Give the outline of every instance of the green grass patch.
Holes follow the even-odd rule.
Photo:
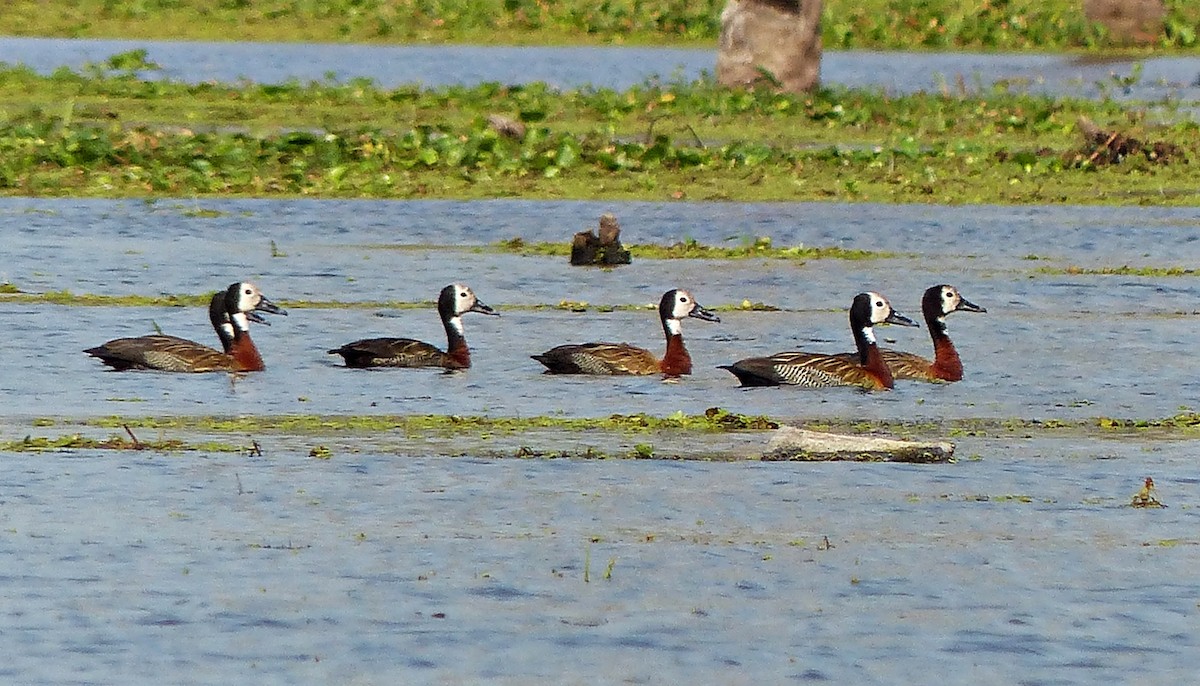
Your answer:
[[[290,2],[252,2],[248,0],[143,0],[122,3],[111,0],[12,0],[0,16],[0,29],[5,35],[166,39],[171,40],[354,42],[386,43],[581,44],[715,45],[724,0],[608,0],[600,3],[583,0],[471,0],[294,0]],[[1102,49],[1113,45],[1104,30],[1085,21],[1080,0],[997,0],[967,3],[948,0],[824,0],[822,23],[825,48],[1023,50]],[[1196,46],[1200,9],[1188,0],[1167,0],[1168,15],[1155,49],[1184,49]]]
[[[164,430],[171,429],[225,433],[250,433],[265,431],[306,435],[310,434],[399,432],[411,435],[494,432],[509,433],[538,429],[573,431],[599,431],[646,432],[670,430],[718,432],[773,429],[778,425],[767,417],[736,414],[717,408],[712,408],[700,415],[687,415],[680,412],[661,418],[646,414],[624,415],[617,414],[602,418],[577,418],[544,416],[525,418],[443,415],[299,415],[220,417],[213,416],[145,417],[123,417],[115,416],[86,420],[88,425],[106,428],[123,427]]]
[[[1194,276],[1198,273],[1196,269],[1180,267],[1153,267],[1149,266],[1133,267],[1125,265],[1117,267],[1094,267],[1090,268],[1074,266],[1070,266],[1058,268],[1046,267],[1040,268],[1035,271],[1040,274],[1069,275],[1085,275],[1155,277],[1167,277]]]
[[[368,82],[222,85],[146,80],[107,67],[83,74],[62,70],[47,78],[18,67],[0,72],[0,194],[29,196],[192,197],[542,198],[771,201],[817,200],[944,203],[1078,203],[1184,205],[1200,203],[1200,194],[1184,158],[1165,163],[1132,156],[1115,165],[1080,164],[1080,116],[1144,140],[1160,140],[1192,154],[1200,125],[1162,103],[1152,115],[1139,106],[1023,94],[1000,87],[983,93],[964,88],[935,94],[892,96],[879,92],[828,88],[804,95],[722,89],[711,82],[648,84],[624,90],[585,88],[559,92],[544,84],[381,89]],[[492,112],[515,117],[528,124],[524,139],[505,138],[487,125]],[[197,217],[212,213],[195,207]]]
[[[544,430],[568,432],[619,432],[633,434],[669,431],[709,433],[770,430],[778,427],[778,420],[767,416],[742,414],[712,407],[703,414],[690,415],[679,412],[667,416],[614,414],[606,417],[571,417],[561,416],[503,417],[444,415],[355,415],[175,416],[155,417],[114,415],[83,420],[49,417],[36,418],[33,425],[41,428],[82,424],[92,427],[167,430],[222,434],[251,434],[263,432],[309,436],[395,432],[402,435],[507,434]],[[867,435],[883,433],[901,438],[936,436],[962,437],[1025,437],[1034,435],[1121,437],[1154,437],[1193,436],[1200,431],[1200,414],[1183,409],[1176,416],[1142,419],[1101,417],[1066,420],[1018,418],[967,418],[940,420],[855,420],[829,419],[796,421],[793,425],[812,430]]]
[[[774,247],[770,238],[766,236],[744,241],[737,246],[713,246],[701,244],[693,238],[667,246],[639,244],[625,245],[632,257],[646,259],[740,259],[753,258],[791,260],[828,259],[859,260],[893,258],[899,254],[883,251],[871,251],[833,247],[796,246],[786,247]],[[494,244],[500,251],[523,255],[570,256],[571,246],[567,243],[527,242],[518,237]]]
[[[172,439],[165,439],[142,441],[117,435],[101,439],[85,437],[78,434],[71,434],[56,437],[36,436],[28,435],[19,440],[0,441],[0,452],[43,452],[81,450],[148,451],[167,453],[190,452],[201,452],[242,453],[247,452],[247,447],[216,441],[208,441],[193,443]]]

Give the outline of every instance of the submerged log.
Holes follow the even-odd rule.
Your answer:
[[[605,266],[613,266],[631,263],[631,256],[629,251],[623,248],[620,239],[620,226],[615,216],[609,212],[601,216],[598,236],[591,230],[576,233],[573,237],[570,264],[576,266],[594,265]]]
[[[944,463],[953,461],[954,445],[948,442],[922,442],[811,431],[789,426],[781,426],[772,436],[761,459],[765,461],[853,461],[927,463]]]
[[[782,91],[796,93],[804,92],[818,86],[822,51],[820,22],[822,7],[822,0],[729,0],[722,13],[717,64],[718,82],[726,86],[754,86],[764,82]]]

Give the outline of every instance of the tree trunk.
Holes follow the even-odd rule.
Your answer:
[[[822,49],[820,21],[822,8],[822,0],[730,0],[722,13],[717,72],[719,83],[728,86],[751,86],[764,83],[783,91],[798,93],[812,89],[818,84]]]
[[[1163,0],[1083,0],[1083,8],[1085,16],[1089,21],[1101,23],[1107,28],[1114,42],[1121,43],[1151,43],[1157,40],[1162,34],[1166,10]]]

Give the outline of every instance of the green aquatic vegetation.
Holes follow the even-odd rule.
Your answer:
[[[1079,117],[1143,128],[1142,117],[1126,105],[1015,93],[1003,89],[892,96],[881,92],[828,88],[801,95],[724,89],[708,78],[693,82],[650,83],[621,91],[589,87],[559,92],[543,84],[380,88],[370,82],[290,84],[185,84],[121,74],[60,72],[45,78],[25,68],[0,68],[0,107],[12,113],[0,126],[0,194],[139,197],[215,195],[357,197],[490,197],[754,200],[838,200],[900,202],[1011,202],[1195,203],[1200,197],[1183,164],[1162,165],[1136,160],[1084,170],[1062,163],[1080,144]],[[1200,127],[1182,114],[1156,126],[1152,136],[1187,150]],[[528,128],[522,139],[507,138],[491,128],[486,118],[496,112],[523,118]]]
[[[188,452],[216,452],[237,453],[246,452],[246,447],[215,441],[209,441],[190,443],[174,439],[149,440],[145,441],[118,435],[103,439],[89,438],[76,433],[56,437],[36,436],[28,435],[19,440],[0,441],[0,452],[41,452],[67,450],[146,450],[169,453]]]
[[[723,0],[609,0],[605,2],[520,0],[426,0],[398,3],[386,0],[295,0],[284,3],[253,3],[248,0],[186,0],[123,2],[108,0],[12,0],[0,16],[0,31],[7,35],[41,35],[74,38],[104,37],[181,40],[409,43],[558,44],[679,44],[711,47],[718,36]],[[940,0],[915,3],[910,0],[824,0],[821,35],[826,49],[911,49],[916,48],[1010,50],[1096,49],[1112,45],[1103,28],[1087,23],[1078,0],[1002,0],[975,4]],[[1196,45],[1200,11],[1189,0],[1168,0],[1165,27],[1156,47],[1182,49]],[[138,70],[138,60],[125,60],[113,68]]]
[[[1034,501],[1034,497],[1027,495],[1023,495],[1008,494],[1004,495],[987,496],[990,502],[1008,502],[1031,503]]]
[[[314,437],[393,434],[410,438],[463,435],[518,435],[524,432],[560,432],[565,434],[614,433],[636,436],[659,432],[708,433],[767,431],[780,427],[778,421],[766,416],[741,414],[712,407],[703,414],[689,415],[679,412],[665,416],[615,414],[607,417],[565,417],[561,416],[505,417],[441,415],[318,415],[129,417],[116,415],[85,420],[45,417],[33,420],[36,427],[84,425],[101,428],[138,429],[184,432],[190,434],[252,436],[261,433]],[[1139,437],[1169,438],[1176,435],[1190,436],[1200,430],[1200,414],[1187,411],[1171,417],[1155,419],[1121,419],[1106,417],[1072,420],[967,418],[947,420],[877,420],[873,421],[826,419],[794,424],[802,428],[855,435],[962,436],[993,438],[1029,437],[1041,435],[1064,436]],[[668,457],[646,441],[638,441],[628,453],[612,453],[588,447],[561,450],[527,446],[504,450],[498,457],[581,457],[599,459],[622,457]],[[211,450],[244,451],[248,448],[217,442]],[[319,442],[309,453],[316,458],[333,453]],[[199,449],[198,444],[188,443],[179,449]],[[71,447],[71,437],[61,439],[64,447]]]
[[[112,295],[73,293],[69,291],[52,291],[40,293],[23,292],[15,288],[9,292],[0,292],[0,302],[44,303],[63,306],[98,307],[206,307],[212,294],[167,294],[154,296],[138,295]],[[436,303],[431,301],[372,301],[296,300],[278,299],[278,303],[287,309],[428,310],[436,308]],[[563,300],[557,303],[528,303],[503,305],[501,309],[511,311],[530,311],[563,310],[577,313],[592,310],[600,312],[635,311],[657,308],[656,303],[596,304],[581,301]],[[715,304],[707,309],[717,311],[749,311],[772,312],[781,310],[775,306],[746,299],[737,304]],[[153,327],[157,333],[163,333],[155,323]]]
[[[1065,275],[1086,275],[1158,277],[1194,276],[1198,273],[1196,269],[1178,266],[1170,267],[1133,267],[1126,265],[1117,267],[1086,267],[1070,266],[1058,268],[1050,267],[1037,268],[1036,273],[1042,274]]]
[[[893,258],[899,255],[895,253],[831,247],[795,246],[780,248],[772,246],[770,237],[760,237],[736,246],[716,246],[704,245],[691,238],[671,245],[633,244],[625,246],[636,259],[739,259],[754,258],[799,260],[824,259],[860,260]],[[549,256],[569,256],[571,248],[570,243],[527,242],[518,237],[496,243],[492,247],[498,251],[524,255]]]
[[[208,431],[220,433],[251,433],[263,431],[319,435],[344,432],[380,432],[397,431],[411,434],[436,433],[477,433],[481,432],[514,433],[536,429],[548,429],[572,431],[619,431],[635,433],[672,430],[720,432],[774,429],[778,425],[768,417],[732,413],[718,408],[711,408],[701,415],[687,415],[681,412],[661,417],[644,414],[625,415],[617,414],[602,418],[536,417],[523,418],[443,415],[293,415],[224,417],[214,416],[128,417],[113,416],[88,420],[86,424],[101,427],[122,427]]]
[[[1103,429],[1123,430],[1138,429],[1166,429],[1187,432],[1192,432],[1200,430],[1200,413],[1189,411],[1184,411],[1170,417],[1151,419],[1126,419],[1107,417],[1101,417],[1093,420],[1095,425]]]
[[[101,307],[109,306],[138,307],[206,307],[213,293],[191,295],[162,295],[154,296],[132,295],[111,295],[75,293],[68,290],[33,293],[23,292],[15,287],[11,290],[0,291],[0,302],[23,302],[78,306]]]

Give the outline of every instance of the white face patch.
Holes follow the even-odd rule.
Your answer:
[[[245,312],[255,309],[261,301],[261,295],[252,284],[242,283],[239,288],[238,307],[239,311]]]
[[[877,293],[871,292],[870,295],[872,304],[871,317],[871,323],[876,324],[885,322],[892,312],[892,308],[886,298]],[[872,342],[875,340],[871,338]]]
[[[470,311],[476,302],[476,298],[470,288],[461,284],[455,284],[456,295],[455,302],[455,310],[456,314],[462,314]]]
[[[942,310],[943,314],[947,314],[956,311],[960,303],[961,297],[954,288],[945,288],[942,292]]]
[[[695,306],[694,300],[687,291],[678,290],[675,297],[675,301],[672,313],[675,318],[680,319],[686,317],[691,313]]]

